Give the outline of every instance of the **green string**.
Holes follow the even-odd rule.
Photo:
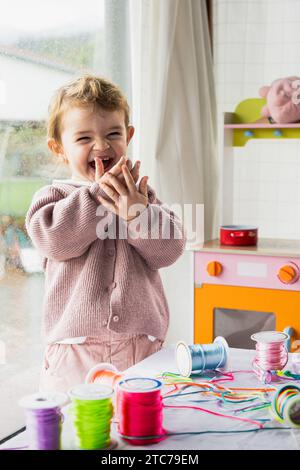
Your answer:
[[[76,436],[77,445],[81,449],[92,450],[108,448],[110,444],[110,426],[113,415],[113,407],[111,398],[107,398],[100,400],[84,400],[72,399],[72,406],[71,410]]]
[[[267,408],[271,406],[271,403],[267,402],[269,403],[264,403],[260,405],[256,406],[243,410],[239,411],[242,413],[250,411],[252,412],[253,411],[262,409]]]
[[[300,375],[298,374],[294,374],[291,372],[287,370],[288,371],[278,371],[280,370],[276,371],[276,373],[279,377],[283,377],[284,376],[290,378],[292,378],[296,380],[300,380]]]
[[[235,397],[237,394],[233,392],[233,393],[225,391],[226,392],[222,392],[221,396],[221,400],[225,403],[231,404],[236,403],[240,404],[241,403],[245,403],[253,401],[257,399],[257,397],[251,397],[246,399],[232,400],[229,398],[226,398],[226,394],[229,397],[231,397],[229,396]]]
[[[188,382],[192,382],[192,379],[187,377],[184,377],[179,374],[168,372],[164,372],[158,377],[164,379],[170,378],[174,379],[172,381],[173,383]]]

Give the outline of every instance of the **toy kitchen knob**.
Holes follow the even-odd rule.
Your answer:
[[[280,268],[277,274],[280,281],[285,284],[291,284],[297,281],[299,277],[299,270],[297,266],[295,265],[288,264],[281,267]]]
[[[209,275],[212,276],[219,276],[222,272],[223,268],[221,263],[216,261],[212,261],[207,264],[206,269]]]

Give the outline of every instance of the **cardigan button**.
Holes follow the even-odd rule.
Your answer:
[[[115,254],[115,250],[113,249],[108,249],[108,251],[107,252],[109,256],[113,257]]]
[[[108,291],[111,292],[112,292],[112,291],[116,286],[117,285],[116,282],[112,282],[107,288]]]
[[[115,322],[118,322],[119,320],[119,316],[115,315],[113,318],[114,323]]]

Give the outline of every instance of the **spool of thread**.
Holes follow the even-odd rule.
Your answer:
[[[288,352],[286,348],[285,343],[289,337],[286,333],[274,331],[264,331],[252,335],[250,339],[256,341],[256,355],[252,363],[253,369],[258,378],[264,383],[270,383],[275,375],[274,372],[284,368],[288,360]]]
[[[300,389],[298,386],[291,384],[286,384],[277,390],[272,403],[272,411],[278,421],[284,422],[293,428],[300,428]]]
[[[110,386],[114,389],[117,384],[122,380],[123,376],[117,369],[115,366],[109,363],[99,363],[90,370],[87,375],[85,381],[86,384],[91,383],[99,383]]]
[[[110,438],[110,430],[111,420],[113,416],[113,408],[112,401],[113,389],[106,385],[94,383],[95,384],[84,384],[74,387],[69,393],[72,403],[71,413],[73,416],[73,422],[75,431],[76,445],[80,449],[89,450],[104,449],[109,447],[111,443]]]
[[[119,419],[118,430],[121,437],[126,441],[133,445],[145,445],[159,442],[165,438],[165,432],[162,426],[163,420],[163,407],[161,393],[162,384],[159,380],[150,378],[133,377],[127,378],[120,382],[117,387],[117,406],[119,414]]]
[[[201,373],[205,370],[215,370],[224,371],[230,369],[229,362],[229,347],[225,338],[218,336],[220,337],[215,338],[214,342],[210,344],[197,344],[188,346],[184,341],[178,341],[176,348],[176,361],[179,372],[183,376],[188,377],[192,374],[197,374]]]
[[[60,408],[66,404],[69,398],[64,394],[60,393],[37,393],[23,397],[19,402],[19,405],[25,409],[26,417],[26,426],[29,442],[29,449],[34,450],[59,450],[61,447],[61,430],[63,418]]]

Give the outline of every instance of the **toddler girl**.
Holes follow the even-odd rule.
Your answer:
[[[184,250],[185,236],[183,227],[178,217],[158,200],[153,189],[147,185],[147,175],[139,180],[139,161],[133,166],[125,154],[135,129],[129,124],[129,108],[126,100],[119,88],[107,80],[93,75],[84,75],[63,86],[55,93],[49,108],[48,133],[48,147],[56,155],[61,157],[69,166],[71,177],[65,180],[56,180],[36,192],[26,217],[26,227],[34,245],[42,255],[45,274],[45,290],[42,328],[46,346],[40,384],[40,391],[67,391],[76,384],[83,383],[88,370],[99,362],[111,362],[121,371],[161,349],[168,327],[169,311],[158,269],[175,263]]]

